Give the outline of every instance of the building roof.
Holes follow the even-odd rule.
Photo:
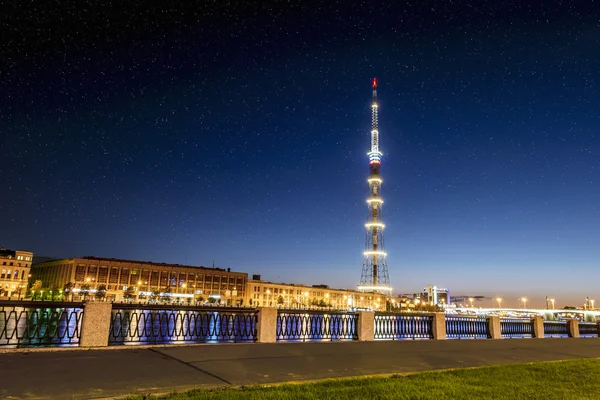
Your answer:
[[[358,290],[348,289],[343,289],[331,288],[327,285],[307,285],[303,284],[281,283],[266,281],[249,279],[247,283],[258,283],[272,285],[292,286],[293,287],[311,289],[321,289],[333,291],[338,291],[358,293]],[[359,293],[372,294],[379,294],[372,292],[361,292]]]
[[[81,260],[83,259],[92,261],[120,263],[126,263],[146,265],[157,266],[171,268],[187,268],[200,269],[210,271],[228,272],[231,273],[246,274],[242,272],[231,271],[221,268],[213,267],[197,266],[177,264],[166,263],[162,263],[149,261],[142,261],[132,260],[113,258],[108,258],[89,256],[70,258],[70,260]],[[52,262],[61,261],[59,260],[52,260]]]
[[[1,247],[0,248],[0,257],[16,257],[17,253],[25,253],[33,255],[33,253],[29,251],[19,250],[12,250]]]

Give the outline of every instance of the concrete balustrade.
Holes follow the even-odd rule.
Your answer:
[[[539,316],[535,316],[537,317],[532,318],[533,330],[533,338],[541,339],[545,337],[543,317]]]
[[[568,327],[569,337],[574,338],[580,338],[579,329],[579,325],[578,320],[574,319],[570,319],[569,321],[568,319]]]
[[[271,307],[258,307],[258,311],[257,332],[258,339],[256,340],[260,343],[276,343],[277,334],[276,330],[277,326],[277,308]]]
[[[112,308],[112,304],[107,302],[87,302],[84,306],[84,315],[81,326],[80,347],[103,347],[108,346],[109,333],[111,321]]]
[[[435,313],[434,315],[432,328],[433,332],[433,340],[446,340],[446,321],[445,314],[441,313]]]
[[[375,318],[374,320],[375,313],[371,311],[358,311],[358,341],[374,341],[375,322]]]
[[[237,329],[247,321],[246,333],[231,333],[222,341],[238,341],[242,335],[248,341],[254,340],[261,343],[275,343],[284,335],[287,340],[289,336],[297,336],[304,340],[345,340],[374,341],[376,330],[378,340],[410,339],[430,337],[434,340],[447,340],[448,329],[456,329],[455,325],[447,326],[446,316],[443,312],[426,315],[381,313],[376,320],[374,311],[360,311],[348,314],[337,312],[315,312],[300,310],[295,313],[300,315],[297,322],[286,325],[286,329],[298,330],[298,333],[286,333],[278,332],[278,309],[274,307],[259,307],[255,310],[237,311],[233,309],[215,309],[196,310],[187,308],[164,309],[171,313],[202,312],[214,315],[221,313],[246,313],[247,317],[241,318],[234,323],[232,319],[212,320],[224,329]],[[109,335],[113,313],[113,305],[118,310],[118,305],[107,302],[86,302],[83,306],[83,317],[80,324],[79,347],[105,347],[109,345]],[[501,321],[500,316],[487,316],[484,330],[488,338],[501,340],[504,326],[506,338],[516,331],[516,337],[527,337],[528,332],[533,338],[545,338],[545,322],[541,316],[534,317],[529,320],[519,320],[509,319]],[[575,318],[564,323],[556,322],[546,323],[549,334],[568,336],[574,338],[580,338],[579,323]],[[175,322],[175,329],[187,329],[190,320],[185,320],[189,322]],[[461,317],[467,327],[476,326],[466,317]],[[464,337],[475,337],[471,331],[466,331]],[[153,308],[153,313],[162,312],[160,308]],[[586,326],[585,334],[589,336],[589,326]],[[477,331],[478,338],[486,337]],[[482,322],[482,317],[471,320]],[[452,321],[456,325],[456,317]]]
[[[501,339],[502,337],[500,318],[499,316],[489,316],[486,318],[487,322],[488,332],[488,337],[491,339]]]

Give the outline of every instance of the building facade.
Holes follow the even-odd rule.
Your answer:
[[[430,285],[423,289],[422,297],[422,301],[424,301],[431,305],[448,306],[451,302],[450,297],[450,293],[448,288],[442,288]]]
[[[33,256],[32,252],[17,250],[11,250],[4,248],[0,248],[0,297],[16,298],[24,297],[30,275]]]
[[[125,299],[129,288],[129,299],[136,301],[144,301],[158,298],[179,302],[198,303],[209,302],[237,305],[245,298],[248,274],[217,268],[114,259],[108,258],[84,257],[56,260],[34,264],[31,269],[32,281],[41,280],[43,289],[59,291],[61,296],[68,283],[72,284],[71,289],[73,298],[78,299],[84,295],[92,295],[97,292],[99,287],[106,286],[106,300],[120,301]]]
[[[350,290],[338,289],[332,289],[325,285],[315,285],[311,286],[296,284],[274,283],[261,280],[259,276],[254,276],[255,279],[248,280],[244,305],[289,308],[317,308],[343,310],[347,310],[351,308],[369,308],[375,310],[386,310],[386,296],[378,293],[368,293]]]

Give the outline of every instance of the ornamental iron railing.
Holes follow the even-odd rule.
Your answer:
[[[530,338],[534,337],[533,321],[529,319],[505,318],[501,318],[500,321],[501,334],[502,338]]]
[[[579,331],[580,337],[599,337],[600,327],[600,323],[588,322],[579,322]]]
[[[276,330],[276,337],[277,341],[308,341],[339,340],[358,340],[358,314],[341,312],[317,311],[278,310]]]
[[[568,321],[544,321],[544,336],[552,338],[553,337],[569,337]]]
[[[83,315],[83,304],[67,302],[19,301],[0,301],[0,347],[40,347],[63,346],[77,346],[79,342]]]
[[[375,319],[374,336],[376,340],[420,339],[433,339],[433,316],[429,315],[415,315],[378,312],[376,312],[374,317]]]
[[[446,337],[449,339],[485,339],[490,337],[486,318],[462,316],[446,316]]]
[[[252,342],[257,340],[257,313],[255,309],[232,308],[201,308],[190,306],[173,306],[126,304],[113,304],[109,337],[109,345],[136,344],[200,343],[239,342]]]

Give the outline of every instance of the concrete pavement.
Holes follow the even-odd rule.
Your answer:
[[[45,398],[70,399],[108,398],[127,394],[158,393],[202,387],[259,384],[378,374],[404,373],[440,369],[481,366],[514,363],[600,357],[600,338],[588,339],[533,339],[351,342],[253,344],[230,344],[136,348],[7,353],[0,353],[0,398],[23,399]]]

